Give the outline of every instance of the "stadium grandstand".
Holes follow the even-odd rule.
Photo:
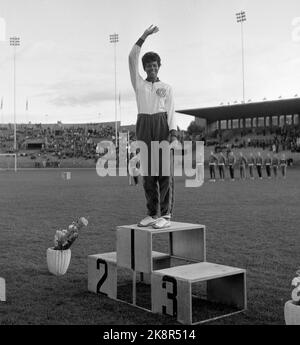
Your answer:
[[[112,141],[115,137],[115,122],[91,123],[69,124],[64,124],[59,121],[55,124],[17,124],[17,145],[18,167],[58,167],[63,166],[86,167],[93,166],[99,157],[96,151],[97,144],[101,141],[106,140]],[[6,158],[4,154],[10,154],[14,153],[14,124],[0,124],[0,152],[2,155],[0,158],[0,166],[7,167],[6,162],[1,162]],[[131,137],[134,137],[135,125],[121,126],[120,121],[117,121],[118,132],[129,132]]]
[[[222,104],[216,107],[199,108],[180,110],[175,112],[194,116],[196,125],[204,128],[204,133],[202,137],[206,142],[207,145],[219,145],[226,144],[238,148],[252,147],[269,148],[276,147],[276,151],[283,150],[281,151],[289,150],[293,152],[300,151],[300,124],[299,120],[300,114],[300,98],[296,98],[257,102],[248,101],[248,103],[226,105]]]

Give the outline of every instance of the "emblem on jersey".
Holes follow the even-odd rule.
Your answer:
[[[156,94],[160,97],[165,97],[166,95],[166,89],[162,88],[158,88],[156,91]]]

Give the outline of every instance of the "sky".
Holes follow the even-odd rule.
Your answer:
[[[109,34],[118,33],[119,41],[116,45],[117,77],[117,119],[124,125],[135,124],[137,113],[135,97],[130,81],[128,65],[128,55],[133,45],[149,25],[153,24],[159,27],[159,32],[149,37],[142,47],[142,54],[150,50],[159,53],[162,61],[159,78],[173,87],[176,110],[220,105],[242,100],[242,58],[241,25],[236,22],[236,13],[245,10],[247,19],[243,25],[245,72],[245,99],[254,102],[266,99],[291,98],[300,93],[300,0],[113,0],[0,0],[0,97],[4,99],[0,114],[2,123],[13,122],[14,116],[14,48],[9,46],[9,37],[20,36],[21,45],[16,50],[16,122],[21,123],[55,123],[59,121],[66,123],[106,122],[115,120],[115,90],[114,45],[109,40]],[[180,129],[186,129],[193,117],[181,114],[175,114]],[[140,63],[140,75],[146,76]],[[25,105],[28,98],[28,111]]]

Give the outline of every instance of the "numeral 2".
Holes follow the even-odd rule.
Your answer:
[[[100,264],[103,264],[104,266],[104,273],[97,284],[96,291],[96,293],[100,293],[101,291],[100,292],[101,287],[107,278],[108,274],[108,266],[106,261],[102,259],[98,258],[100,259],[97,259],[97,263],[96,264],[97,270],[100,270]],[[104,293],[102,294],[106,295],[108,294]]]

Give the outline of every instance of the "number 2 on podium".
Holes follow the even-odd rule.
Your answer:
[[[108,266],[106,261],[102,259],[98,258],[97,261],[96,266],[97,264],[97,270],[100,270],[100,264],[103,264],[104,266],[104,273],[97,284],[96,291],[96,293],[101,293],[107,296],[107,294],[100,291],[101,287],[107,278],[108,274]]]

